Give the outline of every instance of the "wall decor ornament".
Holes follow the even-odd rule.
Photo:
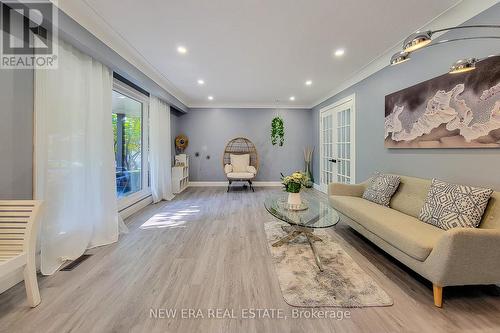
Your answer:
[[[475,64],[475,70],[467,71],[457,74],[446,74],[426,81],[386,96],[385,101],[385,147],[390,148],[500,148],[500,56],[493,56],[485,59]]]
[[[284,142],[284,123],[282,118],[278,116],[274,118],[273,119],[271,125],[271,139],[272,145],[280,144],[279,145],[279,146],[283,146]]]
[[[182,134],[180,135],[178,135],[175,139],[175,146],[178,153],[183,153],[186,148],[187,148],[189,141],[186,135]]]

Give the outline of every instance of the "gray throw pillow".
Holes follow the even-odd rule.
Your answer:
[[[369,185],[366,189],[363,194],[363,198],[370,201],[378,204],[383,205],[388,207],[390,203],[392,197],[396,191],[400,183],[400,177],[395,175],[375,174],[372,178]]]
[[[493,190],[462,185],[451,184],[440,180],[433,179],[425,202],[421,210],[419,217],[420,220],[440,228],[446,230],[458,227],[465,227],[474,228],[479,226],[483,215]]]

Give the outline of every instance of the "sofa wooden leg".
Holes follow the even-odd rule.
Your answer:
[[[433,288],[434,302],[435,306],[439,307],[440,309],[442,306],[442,301],[443,291],[443,287],[438,286],[434,284],[433,283]]]

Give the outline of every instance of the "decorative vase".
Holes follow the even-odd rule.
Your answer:
[[[311,170],[311,161],[307,162],[306,160],[305,165],[305,171],[304,173],[308,176],[309,180],[307,182],[305,186],[308,188],[312,188],[314,183],[314,179]]]
[[[295,207],[300,206],[302,203],[300,192],[298,193],[288,193],[288,198],[287,202],[290,206]]]

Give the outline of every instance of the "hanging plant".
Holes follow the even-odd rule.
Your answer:
[[[283,119],[279,117],[275,117],[272,121],[271,128],[271,141],[273,145],[279,144],[279,146],[283,146],[284,142],[284,124]]]

